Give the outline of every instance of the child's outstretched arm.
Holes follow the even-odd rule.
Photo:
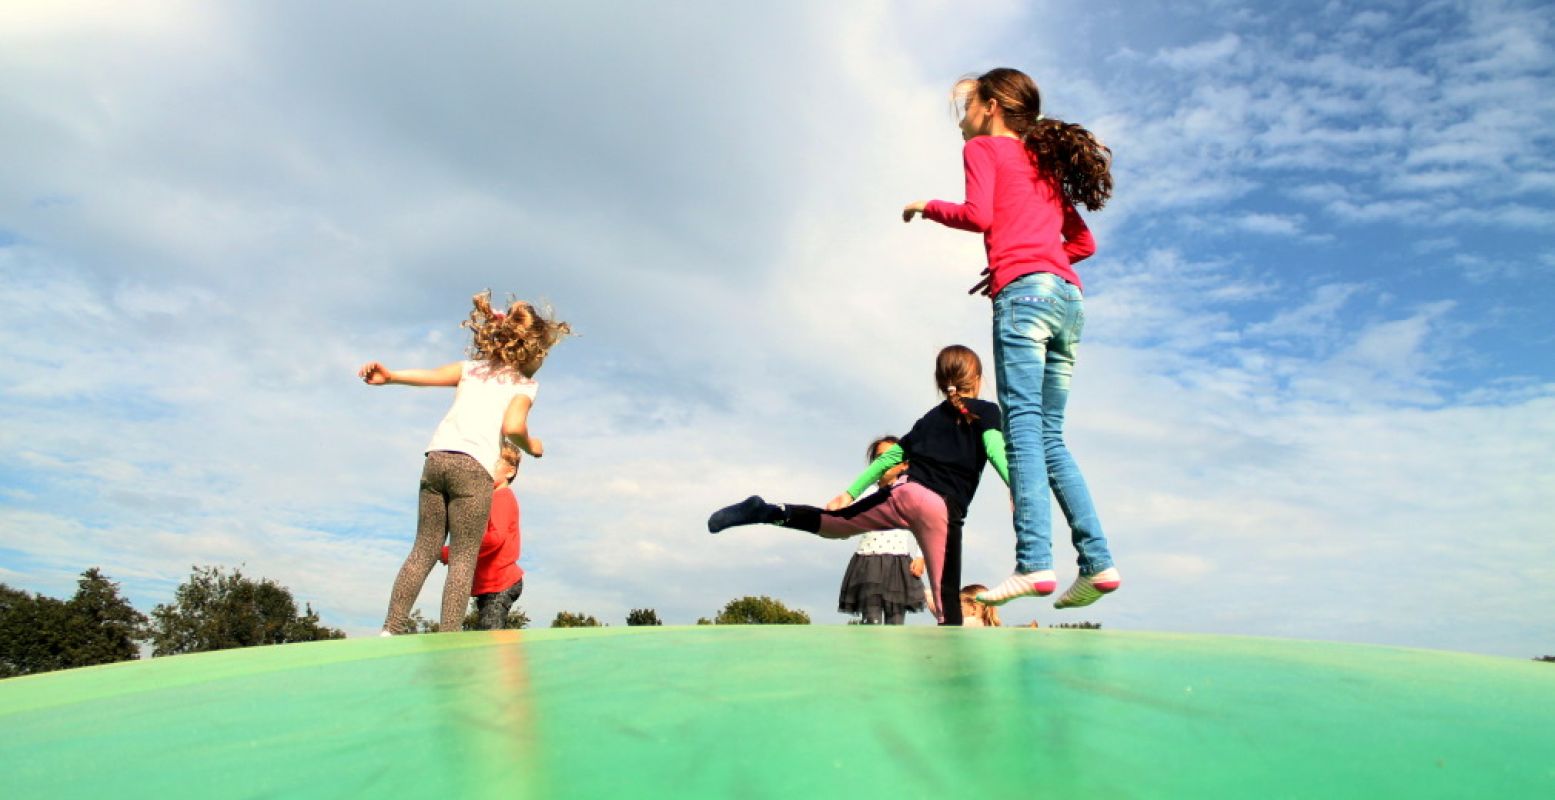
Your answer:
[[[982,438],[987,458],[1008,488],[1010,482],[1006,450],[1006,441],[1001,431],[997,428],[991,428],[985,431]]]
[[[892,445],[889,449],[876,458],[845,492],[832,499],[826,506],[826,510],[836,510],[851,504],[868,486],[877,481],[890,468],[902,462],[904,455],[901,445]]]
[[[965,181],[965,203],[958,204],[940,200],[916,201],[903,208],[903,222],[910,222],[917,214],[947,226],[971,232],[987,232],[993,221],[993,199],[995,186],[996,162],[994,152],[988,142],[974,139],[964,145],[963,154]]]
[[[417,386],[455,386],[459,383],[461,375],[461,362],[456,362],[433,369],[390,370],[379,362],[371,361],[359,368],[357,375],[370,385],[399,384]]]
[[[527,425],[527,415],[532,405],[532,399],[525,395],[517,395],[511,401],[505,412],[502,429],[504,436],[516,446],[533,457],[543,457],[543,444],[539,438],[530,434]]]

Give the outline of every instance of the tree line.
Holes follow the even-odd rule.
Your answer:
[[[0,678],[140,659],[146,650],[153,657],[236,648],[346,638],[343,630],[323,625],[317,612],[306,602],[300,612],[290,590],[270,579],[254,580],[237,569],[195,565],[189,578],[177,587],[172,602],[156,605],[148,616],[134,608],[120,592],[120,586],[94,567],[80,574],[75,594],[67,601],[19,590],[0,582]],[[713,619],[699,618],[698,625],[773,624],[811,624],[808,615],[767,596],[749,596],[730,601]],[[561,610],[551,622],[550,628],[603,627],[595,615]],[[664,624],[653,608],[638,608],[626,615],[627,626],[656,626]],[[516,629],[528,628],[531,621],[521,607],[511,609],[505,627]],[[436,622],[423,617],[418,610],[411,614],[412,629],[418,633],[436,631]],[[465,630],[477,630],[478,616],[472,608],[464,623]]]
[[[173,602],[157,605],[149,616],[138,611],[120,594],[119,586],[95,567],[81,573],[74,596],[64,601],[0,585],[0,678],[138,659],[147,644],[153,657],[249,646],[345,638],[343,631],[320,624],[319,615],[307,604],[300,614],[289,590],[268,579],[255,581],[235,569],[229,573],[218,567],[194,567],[191,577],[177,588]]]

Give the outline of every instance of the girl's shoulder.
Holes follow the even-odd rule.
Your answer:
[[[469,377],[482,382],[529,387],[538,386],[538,382],[535,378],[523,375],[517,368],[493,364],[487,361],[463,361],[464,374]]]
[[[1020,139],[1009,136],[980,135],[966,141],[964,145],[964,151],[989,151],[996,152],[1008,150],[1013,151],[1024,151],[1025,143]]]
[[[996,415],[1000,413],[1000,406],[996,403],[980,398],[968,398],[963,401],[976,412],[980,414],[991,410]]]

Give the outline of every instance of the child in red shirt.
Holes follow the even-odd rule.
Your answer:
[[[495,471],[494,490],[485,532],[480,548],[470,593],[475,599],[479,621],[478,626],[481,630],[504,629],[509,611],[521,594],[523,587],[523,570],[517,564],[521,551],[521,542],[518,504],[510,485],[516,475],[521,453],[514,446],[503,446]],[[441,559],[446,565],[448,557],[448,547],[444,546]]]

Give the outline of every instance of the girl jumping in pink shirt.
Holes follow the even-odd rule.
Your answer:
[[[1081,126],[1043,117],[1039,90],[1030,77],[1014,69],[1000,68],[957,83],[953,93],[964,109],[960,125],[964,137],[965,202],[917,201],[903,208],[904,222],[919,215],[954,228],[983,233],[988,261],[984,279],[971,289],[992,296],[995,371],[1007,442],[1010,481],[1015,503],[1016,563],[1014,574],[976,598],[995,606],[1023,596],[1047,596],[1057,589],[1052,559],[1050,487],[1068,521],[1079,562],[1079,577],[1054,603],[1059,608],[1088,605],[1118,588],[1121,582],[1084,478],[1063,441],[1063,423],[1076,351],[1084,321],[1081,281],[1073,265],[1094,253],[1094,239],[1074,206],[1100,210],[1111,194],[1110,151]]]
[[[474,309],[462,326],[472,329],[471,359],[433,369],[391,370],[375,360],[362,366],[356,374],[370,385],[395,384],[454,387],[454,401],[426,448],[420,487],[417,533],[413,547],[395,580],[384,625],[384,635],[402,632],[413,604],[447,539],[449,569],[442,596],[439,632],[461,631],[493,494],[494,472],[504,438],[536,458],[543,456],[541,439],[530,434],[526,420],[539,386],[533,377],[543,363],[550,348],[571,331],[566,323],[547,319],[526,302],[512,302],[505,313],[492,310],[489,291],[473,297]]]

